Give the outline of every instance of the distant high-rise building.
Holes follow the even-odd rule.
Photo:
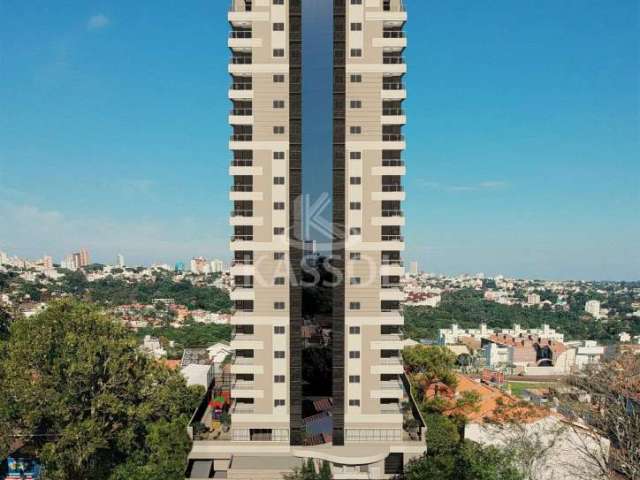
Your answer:
[[[45,269],[52,269],[53,267],[53,260],[51,256],[45,255],[42,260],[42,264]]]
[[[122,254],[118,254],[117,257],[117,266],[120,268],[124,268],[125,266],[125,260],[123,255]]]
[[[211,261],[211,272],[214,273],[219,273],[223,272],[224,268],[224,264],[223,260],[215,259]]]
[[[5,252],[1,251],[0,252],[0,265],[2,265],[7,264],[9,260],[8,256]]]
[[[601,313],[600,310],[600,302],[597,300],[590,300],[586,302],[585,307],[585,311],[590,314],[595,318],[600,318]]]
[[[528,295],[527,302],[530,305],[536,305],[540,304],[541,300],[541,298],[539,294],[535,293],[531,293]]]
[[[79,253],[73,253],[72,256],[73,268],[74,270],[80,268],[82,265],[82,261],[81,254]]]
[[[84,267],[89,265],[90,263],[90,256],[88,250],[84,248],[82,248],[79,253],[79,262],[78,267]]]
[[[410,274],[413,275],[418,275],[419,273],[419,266],[417,261],[412,261],[410,264]]]
[[[184,262],[180,261],[179,261],[175,263],[175,271],[178,272],[184,272],[185,268],[185,266]]]
[[[206,258],[202,257],[196,257],[191,260],[190,265],[190,272],[197,274],[205,274],[210,272],[210,266]]]

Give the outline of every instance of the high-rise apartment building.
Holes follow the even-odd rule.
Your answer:
[[[230,123],[232,230],[231,243],[234,314],[230,379],[218,378],[189,427],[195,441],[186,477],[194,478],[277,479],[305,460],[329,461],[334,479],[389,479],[400,473],[405,463],[425,451],[424,424],[411,396],[401,359],[403,318],[400,310],[404,216],[402,211],[405,144],[402,129],[406,119],[401,105],[406,96],[403,79],[406,69],[403,54],[406,43],[403,27],[408,18],[401,0],[334,0],[331,15],[333,22],[333,98],[322,100],[333,104],[333,124],[328,139],[333,149],[333,213],[333,267],[344,280],[333,288],[331,398],[313,407],[323,409],[322,415],[309,417],[302,394],[302,315],[301,264],[305,248],[301,229],[302,109],[302,18],[307,0],[233,0],[228,16],[231,28],[228,44],[231,51]],[[224,391],[227,383],[230,395],[230,425],[221,428],[210,400],[214,392]]]

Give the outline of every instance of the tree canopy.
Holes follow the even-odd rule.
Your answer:
[[[6,457],[18,437],[45,464],[48,478],[55,480],[78,479],[183,479],[183,470],[190,444],[185,427],[203,392],[201,387],[187,387],[181,374],[169,370],[139,352],[136,340],[121,326],[95,306],[75,301],[66,300],[52,303],[47,310],[33,317],[16,319],[10,327],[10,340],[0,355],[0,414],[0,458]]]

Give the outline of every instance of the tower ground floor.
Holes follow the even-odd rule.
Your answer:
[[[284,444],[251,442],[195,441],[189,457],[189,464],[185,478],[198,480],[211,479],[258,480],[281,480],[284,476],[311,459],[315,462],[318,470],[323,461],[329,462],[334,480],[386,480],[396,478],[410,460],[421,456],[427,450],[424,442],[372,443],[358,443],[342,446],[334,446],[330,444],[298,447]]]

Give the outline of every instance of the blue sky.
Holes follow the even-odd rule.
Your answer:
[[[489,2],[409,0],[408,99],[407,259],[418,259],[424,270],[449,273],[479,271],[541,278],[640,278],[640,197],[640,79],[638,2],[634,0],[496,0]],[[62,255],[85,244],[99,261],[111,261],[121,251],[129,262],[174,261],[196,255],[227,257],[228,215],[227,89],[226,1],[210,0],[135,2],[120,0],[29,0],[0,0],[0,249],[27,256]]]

